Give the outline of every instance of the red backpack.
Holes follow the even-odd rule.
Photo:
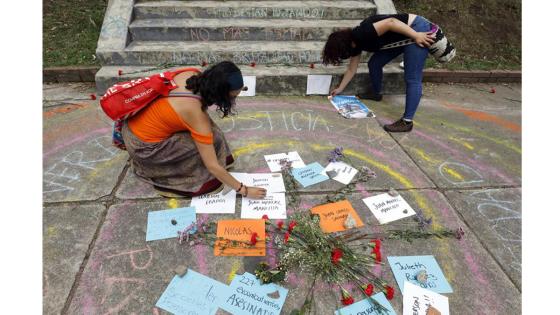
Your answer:
[[[132,116],[161,96],[168,96],[170,91],[178,87],[172,79],[178,74],[189,71],[200,73],[200,70],[193,68],[185,68],[175,71],[170,71],[157,74],[150,76],[116,84],[107,89],[106,93],[101,97],[100,102],[102,108],[106,115],[115,121],[113,129],[113,145],[126,151],[126,147],[122,138],[122,127],[125,119]]]

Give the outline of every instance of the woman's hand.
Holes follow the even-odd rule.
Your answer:
[[[339,94],[343,92],[344,89],[343,89],[339,87],[338,87],[334,89],[330,92],[331,97],[332,96],[334,96]]]
[[[248,198],[255,199],[263,199],[266,195],[266,189],[258,187],[250,187],[244,186],[246,191],[245,192]]]
[[[416,43],[417,44],[421,47],[429,48],[434,42],[436,37],[433,33],[425,32],[418,32],[417,31],[416,36],[414,39]]]

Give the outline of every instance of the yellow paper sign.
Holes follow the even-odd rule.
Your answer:
[[[334,203],[330,203],[315,207],[311,209],[312,213],[320,215],[320,226],[323,231],[328,233],[333,232],[337,232],[346,230],[345,223],[349,215],[354,219],[356,228],[363,226],[363,223],[351,204],[348,200],[344,200]]]
[[[217,234],[218,240],[216,240],[214,248],[214,256],[266,256],[265,229],[265,220],[258,219],[260,220],[220,220],[217,224]],[[255,231],[257,234],[258,240],[255,245],[250,245],[251,237]]]

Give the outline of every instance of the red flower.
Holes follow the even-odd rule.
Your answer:
[[[251,62],[250,66],[252,67],[256,67],[256,63],[255,62]]]
[[[372,251],[372,256],[375,260],[376,263],[381,263],[382,256],[378,247],[375,247]]]
[[[297,222],[296,221],[291,221],[289,224],[288,229],[289,233],[290,231],[291,233],[297,224]]]
[[[366,285],[362,285],[362,290],[363,288],[364,292],[367,296],[371,296],[372,295],[374,290],[374,286],[371,284],[367,284],[367,287]]]
[[[496,93],[496,91],[494,87],[493,86],[490,90],[490,93]]]
[[[253,245],[256,245],[257,241],[258,234],[255,232],[253,233],[252,233],[250,242],[252,246]]]
[[[279,230],[280,228],[280,231],[283,227],[284,223],[285,222],[281,220],[277,222],[277,226]]]
[[[267,216],[266,214],[262,216],[262,219],[267,220],[269,220],[268,214]]]
[[[336,248],[336,249],[333,250],[331,254],[331,260],[333,264],[337,265],[342,258],[343,257],[343,253],[341,249]]]
[[[202,67],[204,67],[208,65],[209,64],[205,61],[202,61],[201,64]]]
[[[316,68],[315,67],[313,63],[312,63],[308,66],[312,69]]]
[[[389,300],[393,299],[394,295],[394,290],[393,288],[389,286],[386,286],[384,287],[385,291],[384,292],[388,300],[389,298]]]
[[[290,232],[286,232],[284,235],[284,244],[288,243],[288,242],[290,239]]]
[[[92,100],[96,100],[96,95],[94,94],[90,94],[90,99]]]
[[[118,75],[120,76],[124,73],[123,72],[120,68],[118,71]]]
[[[353,298],[350,294],[351,293],[347,292],[343,287],[342,290],[342,300],[343,305],[349,305],[354,303],[354,299]]]
[[[371,240],[369,246],[370,244],[370,247],[376,248],[380,248],[381,246],[381,241],[378,239],[373,239],[375,240]]]

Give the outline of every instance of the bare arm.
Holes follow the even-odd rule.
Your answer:
[[[384,34],[389,31],[397,33],[402,34],[414,40],[419,46],[424,47],[428,47],[434,42],[435,36],[429,33],[425,32],[417,32],[409,26],[401,21],[395,18],[389,18],[373,23],[373,26],[379,36]]]
[[[331,93],[332,96],[342,93],[342,92],[346,87],[356,73],[357,71],[360,60],[361,55],[357,55],[350,58],[350,63],[349,61],[348,67],[343,76],[343,78],[341,82],[338,87],[334,89]]]
[[[195,141],[195,143],[205,166],[212,175],[213,175],[221,182],[235,190],[239,189],[241,183],[238,181],[223,167],[219,164],[213,144],[206,144]],[[206,113],[201,111],[198,113],[190,113],[189,118],[187,122],[193,129],[202,134],[212,134],[210,119]],[[263,198],[266,194],[266,190],[261,188],[253,187],[246,187],[241,190],[242,193],[246,194],[251,198]]]

